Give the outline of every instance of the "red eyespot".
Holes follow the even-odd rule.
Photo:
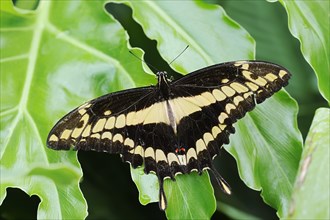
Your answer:
[[[185,153],[186,149],[183,147],[179,148],[176,148],[175,151],[176,154],[180,154],[181,155]]]

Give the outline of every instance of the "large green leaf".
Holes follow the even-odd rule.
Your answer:
[[[113,91],[136,86],[151,82],[154,77],[144,74],[139,61],[128,53],[127,35],[117,22],[107,15],[102,2],[72,1],[57,2],[53,1],[40,1],[37,11],[27,11],[14,8],[11,1],[1,1],[1,31],[0,35],[1,47],[1,127],[0,134],[1,138],[0,159],[1,186],[0,197],[1,204],[6,196],[6,187],[18,187],[30,195],[40,196],[41,202],[38,208],[38,219],[85,218],[87,214],[87,206],[78,185],[82,174],[75,152],[56,152],[45,147],[45,141],[49,131],[56,121],[68,111],[91,98]],[[141,51],[134,52],[141,57]]]
[[[285,92],[279,92],[278,94],[261,105],[256,107],[254,111],[250,113],[242,120],[238,122],[236,128],[241,137],[232,136],[231,143],[227,148],[230,153],[235,157],[238,165],[240,175],[244,182],[251,188],[258,190],[262,190],[262,196],[266,202],[277,210],[280,217],[287,213],[294,182],[298,167],[302,148],[302,140],[296,124],[297,106]]]
[[[89,99],[108,92],[131,87],[149,84],[154,78],[143,73],[138,61],[127,53],[127,37],[121,27],[104,13],[102,3],[94,0],[92,4],[85,1],[67,1],[61,2],[41,1],[37,11],[33,12],[17,11],[6,1],[1,3],[1,45],[1,99],[1,193],[1,203],[5,196],[5,188],[9,186],[23,188],[29,195],[36,194],[42,199],[38,214],[39,218],[83,218],[86,214],[86,205],[77,184],[82,175],[74,152],[54,152],[44,147],[44,141],[51,126],[63,115],[71,109]],[[135,18],[142,26],[150,38],[157,39],[159,48],[165,59],[170,61],[188,44],[191,48],[173,64],[176,69],[184,73],[212,64],[230,60],[245,59],[252,59],[254,52],[254,42],[247,32],[225,15],[222,8],[198,2],[178,2],[175,6],[168,2],[149,2],[130,2]],[[231,139],[243,145],[233,144],[235,151],[247,149],[255,144],[250,137],[251,133],[258,140],[265,137],[265,141],[256,141],[259,145],[252,149],[249,160],[244,161],[244,155],[235,156],[238,161],[243,179],[253,188],[264,188],[264,199],[278,210],[286,204],[287,194],[291,189],[292,177],[297,166],[300,153],[300,138],[294,122],[296,107],[288,96],[282,92],[259,107],[256,113],[248,115],[238,126],[238,133]],[[168,196],[169,205],[167,216],[171,218],[206,218],[211,216],[215,209],[213,191],[206,173],[201,177],[193,175],[177,176],[177,182],[165,181],[165,190]],[[269,133],[282,126],[286,128],[284,137],[280,136],[279,141],[272,143]],[[261,157],[273,158],[273,169],[265,165]],[[275,108],[283,109],[281,117],[289,120],[278,121]],[[144,204],[157,198],[157,190],[152,190],[151,195]],[[244,131],[245,120],[252,125],[248,133]],[[283,192],[273,196],[274,187],[283,188]],[[284,171],[278,161],[283,160],[289,167]],[[270,184],[270,179],[277,175],[278,179],[277,184]],[[265,166],[264,173],[252,172],[261,170]],[[264,147],[267,152],[258,154],[252,152],[263,152]],[[50,186],[39,183],[50,182]],[[182,213],[177,210],[189,210]],[[154,188],[158,184],[150,184]],[[260,121],[259,117],[266,120]],[[248,164],[246,169],[244,163]]]
[[[291,32],[301,43],[301,49],[305,58],[314,70],[318,79],[318,84],[320,92],[326,100],[330,103],[330,56],[329,33],[329,29],[330,25],[329,20],[329,1],[302,1],[280,0],[281,4],[285,7],[289,17],[289,27]]]
[[[329,165],[330,161],[330,109],[322,108],[317,110],[308,135],[306,140],[301,162],[295,184],[291,202],[290,205],[290,212],[286,214],[286,218],[295,219],[330,219],[330,213],[329,209],[330,205],[330,191],[329,187],[330,183],[330,169]]]
[[[149,38],[157,40],[159,51],[168,62],[186,46],[190,45],[190,49],[172,64],[176,70],[186,73],[205,66],[225,61],[241,59],[252,59],[254,52],[254,44],[249,34],[229,18],[220,7],[199,2],[177,2],[174,8],[172,3],[161,1],[131,2],[123,1],[133,9],[133,17],[144,29]],[[302,140],[296,124],[297,106],[286,93],[281,92],[260,106],[253,112],[240,121],[236,127],[238,131],[236,135],[231,138],[231,144],[227,148],[237,161],[243,180],[253,189],[263,189],[263,197],[266,202],[278,210],[280,216],[286,213],[295,177],[298,167],[302,146]],[[166,216],[174,218],[184,218],[176,210],[186,208],[186,202],[184,197],[175,205],[175,209],[168,208]],[[209,204],[201,204],[198,209],[194,209],[193,214],[184,216],[185,218],[200,217],[199,212],[213,203],[210,196]],[[170,189],[176,183],[172,183],[169,187],[165,187],[165,191],[176,195],[180,192]],[[190,187],[184,194],[189,194],[201,186],[197,184]],[[192,205],[199,202],[198,197],[188,202]],[[207,185],[206,181],[203,186]]]

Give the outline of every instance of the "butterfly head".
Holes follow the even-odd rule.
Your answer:
[[[163,99],[167,100],[169,98],[170,90],[169,82],[168,76],[166,71],[159,71],[158,73],[157,71],[158,82],[157,87],[159,88],[160,94],[160,98]]]
[[[159,86],[162,82],[168,82],[168,76],[166,71],[160,71],[156,73],[156,74],[158,78],[158,82]]]

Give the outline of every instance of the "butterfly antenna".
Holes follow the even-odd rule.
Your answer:
[[[173,63],[176,59],[180,56],[188,49],[189,45],[187,45],[182,51],[182,52],[177,55],[169,64]]]
[[[143,60],[131,51],[128,52],[139,60],[146,64],[150,67],[151,67],[155,70],[157,71],[155,72],[161,72],[159,70],[152,65]]]

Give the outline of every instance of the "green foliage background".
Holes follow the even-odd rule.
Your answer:
[[[26,217],[43,219],[74,218],[86,218],[88,205],[88,218],[154,219],[167,217],[171,219],[196,218],[269,219],[278,216],[282,218],[329,218],[329,108],[319,109],[310,128],[315,111],[320,106],[329,106],[329,24],[323,18],[328,16],[329,1],[283,1],[272,3],[264,1],[179,1],[174,3],[165,1],[118,1],[110,3],[106,1],[40,1],[15,1],[15,8],[10,0],[3,0],[1,4],[1,27],[0,31],[1,60],[1,98],[0,203],[0,217],[9,219]],[[133,170],[130,178],[128,165],[121,162],[118,156],[89,152],[79,152],[77,161],[77,152],[56,152],[45,148],[45,139],[52,125],[67,112],[83,102],[109,92],[156,83],[150,68],[129,54],[129,49],[159,69],[168,71],[175,77],[212,64],[230,60],[253,59],[267,60],[283,65],[294,74],[287,89],[296,102],[284,91],[279,92],[236,124],[237,133],[231,137],[231,142],[215,161],[216,166],[233,188],[233,196],[227,196],[211,185],[212,180],[206,172],[200,177],[195,174],[179,176],[176,182],[166,181],[165,188],[169,201],[169,206],[165,214],[159,211],[156,202],[142,207],[137,198],[143,204],[157,201],[158,197],[156,177],[152,175],[143,175],[141,169]],[[170,66],[166,65],[187,45],[191,45],[189,49]],[[298,37],[299,43],[292,35]]]

